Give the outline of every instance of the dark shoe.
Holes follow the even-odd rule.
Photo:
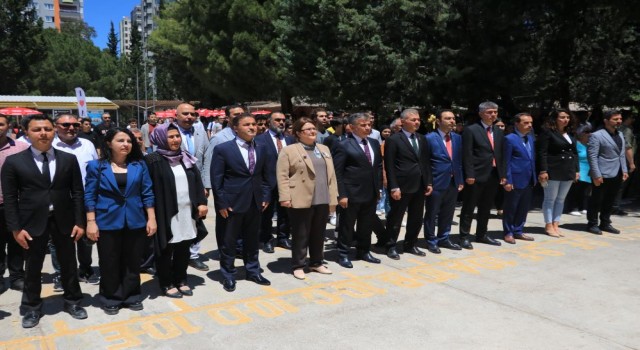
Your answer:
[[[190,259],[189,263],[189,267],[190,266],[200,271],[208,271],[209,269],[209,267],[205,264],[197,259]]]
[[[483,243],[490,245],[497,246],[501,246],[501,243],[498,241],[486,235],[481,237],[476,237],[476,242]]]
[[[377,264],[381,263],[381,260],[376,258],[372,256],[370,252],[366,251],[368,252],[363,252],[356,255],[356,258],[367,262]]]
[[[141,301],[139,301],[126,305],[126,307],[133,311],[139,311],[143,310],[143,305]]]
[[[79,280],[80,282],[84,282],[89,284],[96,285],[100,283],[100,278],[98,275],[94,274],[88,275],[90,274],[82,274],[80,275],[79,276]]]
[[[270,242],[265,242],[263,246],[263,251],[266,253],[270,253],[268,254],[274,253],[274,249],[272,243]]]
[[[59,275],[55,275],[53,278],[53,291],[56,292],[63,292],[64,290],[61,283]]]
[[[179,285],[178,288],[179,293],[186,296],[193,296],[193,292],[188,285],[184,284],[183,285]],[[189,289],[180,289],[183,287],[187,287]]]
[[[14,290],[21,291],[24,289],[24,280],[22,279],[18,279],[16,280],[11,282],[10,284],[10,288]]]
[[[25,328],[32,328],[39,324],[39,320],[42,315],[39,311],[32,310],[26,312],[22,319],[22,327]]]
[[[620,234],[620,230],[619,230],[615,228],[611,225],[610,224],[608,225],[599,227],[602,231],[614,234]]]
[[[435,254],[440,254],[441,252],[440,248],[436,245],[431,244],[427,244],[427,250],[432,253]]]
[[[339,265],[345,268],[353,268],[353,266],[351,262],[348,257],[344,256],[340,256],[338,262]]]
[[[598,235],[602,235],[602,231],[598,226],[594,225],[595,226],[589,226],[587,229],[587,231],[593,234]]]
[[[277,246],[286,249],[291,250],[292,248],[292,244],[290,239],[287,238],[277,239]]]
[[[79,305],[73,304],[65,304],[64,307],[64,311],[71,315],[73,318],[78,319],[86,319],[87,317],[87,313],[85,309]]]
[[[514,234],[514,238],[519,240],[530,241],[534,241],[534,238],[525,234]]]
[[[268,279],[264,278],[261,274],[257,274],[257,275],[250,276],[246,279],[260,285],[267,286],[271,285],[271,283]]]
[[[118,305],[102,305],[101,308],[107,315],[115,315],[119,313],[120,306]]]
[[[154,275],[156,274],[156,269],[152,267],[147,268],[143,269],[142,268],[141,273],[143,273],[148,274],[153,276]]]
[[[414,246],[410,247],[405,247],[404,251],[405,253],[409,253],[414,255],[423,257],[426,256],[426,253]]]
[[[514,235],[508,235],[504,237],[504,241],[507,243],[512,244],[516,244],[516,241],[514,237],[512,236]]]
[[[460,247],[464,249],[473,250],[473,246],[468,237],[463,237],[465,238],[461,238],[460,243]]]
[[[395,260],[399,260],[400,258],[399,254],[397,252],[396,247],[392,247],[388,249],[386,255],[391,259]]]
[[[234,280],[228,279],[224,279],[222,283],[223,285],[224,290],[228,292],[232,292],[235,291],[236,287],[236,281]]]
[[[164,296],[166,296],[170,298],[182,298],[182,293],[179,292],[181,291],[173,292],[169,292],[169,290],[175,288],[174,286],[169,286],[167,287],[162,287],[162,291]]]
[[[444,240],[437,243],[439,247],[453,250],[460,250],[462,249],[459,245],[454,243],[447,239],[448,240]]]
[[[623,216],[627,216],[628,214],[629,213],[621,209],[616,209],[611,212],[612,215]]]

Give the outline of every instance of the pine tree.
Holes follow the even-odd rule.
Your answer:
[[[113,21],[111,21],[110,26],[110,30],[108,36],[107,46],[107,50],[113,57],[117,57],[118,55],[118,47],[119,41],[115,32],[114,27]]]

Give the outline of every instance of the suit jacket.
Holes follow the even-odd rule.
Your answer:
[[[211,179],[211,174],[213,153],[216,147],[217,146],[225,142],[230,141],[235,139],[235,134],[233,130],[229,125],[221,131],[217,133],[210,139],[207,147],[205,152],[203,164],[202,174],[202,178],[204,187],[208,189],[212,188]]]
[[[278,156],[277,148],[272,139],[269,130],[255,137],[255,143],[263,145],[269,157],[269,161],[272,165],[272,170],[275,171],[275,167],[277,162]],[[282,141],[283,150],[287,146],[296,142],[294,137],[285,135]]]
[[[307,155],[307,152],[299,142],[283,148],[278,158],[276,174],[280,201],[291,201],[292,208],[310,208],[315,186],[315,171],[312,162]],[[329,189],[330,206],[336,206],[338,194],[334,165],[332,157],[328,147],[317,143],[318,149],[321,153],[326,163]]]
[[[146,214],[143,208],[154,207],[155,201],[150,175],[146,163],[142,161],[131,162],[127,166],[127,182],[124,194],[120,191],[109,162],[104,160],[93,160],[88,163],[87,170],[85,192],[85,205],[88,212],[95,212],[96,224],[100,230],[117,230],[122,229],[126,226],[130,229],[138,229],[146,226]]]
[[[225,209],[231,207],[235,213],[243,213],[247,211],[252,203],[261,209],[262,202],[271,202],[271,191],[275,185],[274,172],[269,167],[268,155],[263,144],[255,144],[255,151],[256,161],[253,174],[250,173],[235,140],[231,140],[216,146],[213,155],[210,172],[216,210]]]
[[[429,156],[428,145],[425,138],[420,133],[415,133],[417,143],[418,141],[419,154],[416,153],[408,139],[402,131],[392,135],[385,140],[384,160],[387,182],[387,189],[392,189],[399,188],[402,193],[413,193],[425,190],[427,186],[432,184],[431,168]]]
[[[617,133],[622,139],[622,147],[619,149],[616,143],[609,134],[606,129],[601,129],[591,134],[589,139],[587,151],[590,168],[590,174],[592,178],[613,178],[617,176],[619,172],[628,173],[625,155],[625,139],[618,130]]]
[[[535,151],[534,138],[530,131],[527,137],[531,152],[527,149],[520,135],[515,132],[504,137],[504,159],[506,167],[506,174],[507,184],[512,184],[515,189],[524,189],[530,184],[535,185],[537,182],[535,163]]]
[[[476,182],[486,182],[489,178],[493,169],[493,158],[495,158],[496,165],[496,169],[500,178],[504,177],[505,172],[503,158],[503,132],[498,128],[493,127],[494,148],[492,150],[490,141],[484,128],[480,121],[465,128],[462,135],[463,143],[463,169],[465,178],[474,178]]]
[[[426,140],[430,151],[431,171],[433,178],[433,186],[434,190],[445,190],[450,186],[452,174],[454,182],[457,186],[464,184],[462,168],[462,140],[461,136],[453,132],[450,133],[452,146],[453,160],[449,155],[445,145],[438,131],[434,131],[426,135]]]
[[[577,140],[570,135],[571,143],[568,142],[563,135],[556,131],[544,129],[538,136],[537,145],[537,163],[539,172],[546,171],[550,180],[566,181],[575,180],[575,174],[579,172],[579,164],[576,144]]]
[[[338,193],[338,198],[348,198],[350,203],[364,203],[376,201],[382,188],[382,159],[379,142],[372,138],[366,138],[372,149],[373,166],[368,160],[362,148],[354,137],[350,137],[337,143],[334,150],[334,164],[337,181]]]
[[[204,159],[208,145],[209,141],[207,133],[202,124],[203,123],[198,122],[193,124],[193,136],[195,152],[196,153],[192,155],[197,159],[196,166],[201,173],[204,165]],[[186,141],[181,142],[181,149],[188,151],[188,146]]]
[[[9,231],[17,231],[24,229],[32,236],[40,236],[45,232],[49,213],[49,204],[53,204],[55,219],[60,231],[70,234],[74,225],[85,228],[86,217],[83,199],[83,184],[79,166],[75,156],[55,149],[56,168],[53,180],[49,187],[45,181],[33,158],[31,147],[23,151],[8,157],[3,166],[1,177],[4,199],[6,223]]]

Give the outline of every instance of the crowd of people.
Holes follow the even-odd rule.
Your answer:
[[[536,185],[540,184],[544,193],[542,208],[546,234],[557,239],[564,236],[560,228],[562,213],[587,216],[586,232],[620,234],[610,219],[617,210],[629,176],[634,170],[635,139],[627,117],[614,110],[604,113],[603,127],[596,132],[590,123],[578,123],[570,110],[558,109],[551,112],[536,136],[531,113],[516,113],[509,125],[498,119],[498,104],[485,101],[478,106],[479,121],[464,125],[451,110],[439,110],[433,118],[433,130],[425,135],[419,132],[423,126],[418,109],[406,109],[377,131],[370,111],[343,115],[316,108],[307,116],[290,121],[281,111],[257,118],[239,105],[228,106],[222,119],[204,124],[193,106],[184,102],[177,107],[175,119],[161,123],[153,113],[139,129],[135,119],[126,127],[116,127],[107,112],[102,117],[102,123],[92,128],[91,122],[66,113],[55,118],[32,116],[23,119],[24,135],[18,139],[9,138],[10,119],[0,115],[0,273],[8,268],[11,288],[22,291],[23,328],[36,327],[42,314],[41,278],[44,259],[49,250],[54,270],[54,291],[63,292],[64,310],[76,319],[88,318],[82,305],[80,282],[99,284],[100,308],[112,316],[122,309],[143,310],[140,273],[154,274],[164,297],[177,298],[194,295],[186,274],[189,266],[203,272],[210,269],[201,259],[201,241],[207,237],[208,198],[212,194],[215,211],[215,238],[219,252],[222,289],[232,293],[236,288],[238,258],[243,261],[247,280],[262,285],[271,285],[262,270],[258,252],[273,253],[275,246],[291,250],[291,273],[297,279],[306,279],[306,273],[332,274],[324,256],[326,224],[336,225],[339,267],[353,268],[352,246],[356,259],[375,264],[382,262],[373,252],[398,261],[401,253],[426,256],[417,239],[423,229],[427,252],[440,255],[442,249],[473,249],[473,242],[499,246],[501,242],[488,234],[490,211],[495,206],[502,219],[504,243],[535,240],[524,229]],[[461,200],[459,239],[452,238],[456,203]],[[95,242],[99,271],[93,271],[92,251]],[[401,228],[405,227],[402,250],[399,246]],[[470,233],[475,211],[475,237]]]

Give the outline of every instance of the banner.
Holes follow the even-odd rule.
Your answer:
[[[75,90],[77,99],[78,109],[78,117],[81,118],[86,118],[88,117],[85,94],[82,88],[78,87]]]

